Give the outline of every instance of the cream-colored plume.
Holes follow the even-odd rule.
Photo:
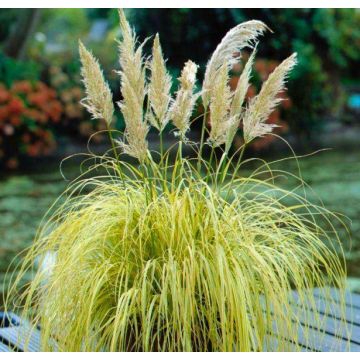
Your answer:
[[[218,72],[218,76],[216,78],[216,82],[214,85],[210,102],[210,118],[211,128],[208,141],[212,146],[220,146],[228,141],[230,131],[238,124],[238,120],[236,116],[230,117],[230,107],[232,96],[231,90],[228,84],[229,78],[227,63],[224,63]]]
[[[243,105],[247,92],[250,85],[250,78],[256,52],[256,46],[254,50],[249,58],[243,70],[239,79],[231,102],[230,113],[230,118],[231,120],[227,130],[227,132],[225,144],[226,144],[225,151],[227,152],[229,151],[234,138],[239,127],[241,118],[243,111]]]
[[[238,81],[236,89],[235,89],[231,105],[230,116],[240,116],[243,110],[242,106],[244,102],[246,95],[250,85],[250,81],[251,73],[256,53],[256,47],[255,47],[244,68]]]
[[[148,89],[148,96],[150,104],[150,109],[148,115],[148,120],[152,126],[156,128],[161,132],[169,121],[168,110],[171,98],[170,92],[172,81],[171,77],[166,69],[165,60],[164,60],[158,34],[156,34],[153,45],[152,58],[150,64],[150,72],[151,70],[150,83]]]
[[[143,43],[136,49],[136,36],[127,21],[123,11],[119,9],[120,26],[122,33],[122,39],[119,43],[120,66],[121,68],[119,73],[121,77],[121,92],[124,99],[118,103],[124,117],[126,126],[125,133],[126,143],[122,141],[117,141],[125,153],[136,158],[142,163],[147,156],[148,144],[146,138],[148,131],[148,126],[144,120],[143,107],[145,95],[145,68],[142,53]]]
[[[194,88],[196,79],[196,75],[198,66],[190,60],[186,62],[179,78],[180,86],[175,99],[170,109],[170,117],[174,125],[178,128],[180,137],[185,138],[185,133],[189,130],[190,126],[190,120],[196,100],[199,94],[194,94]]]
[[[251,100],[243,118],[244,141],[247,143],[257,137],[260,137],[272,132],[272,129],[277,125],[271,124],[266,124],[265,122],[276,106],[283,100],[276,95],[284,88],[287,76],[292,69],[296,64],[296,53],[294,53],[280,64],[270,75],[266,82],[263,85],[259,94]]]
[[[230,30],[225,36],[215,50],[207,65],[203,85],[203,94],[202,94],[204,106],[207,107],[212,96],[211,92],[216,80],[217,72],[225,62],[228,66],[228,70],[230,70],[231,66],[239,60],[240,57],[239,51],[245,47],[251,47],[253,42],[267,29],[266,25],[260,21],[252,20],[238,25]],[[237,52],[239,55],[235,56]]]
[[[109,127],[113,119],[114,108],[112,98],[112,94],[108,84],[104,78],[103,73],[97,60],[86,48],[80,40],[79,43],[79,50],[82,66],[81,70],[82,80],[85,86],[86,96],[81,102],[84,107],[89,111],[94,119],[104,119]]]

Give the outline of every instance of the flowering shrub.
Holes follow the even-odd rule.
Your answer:
[[[49,87],[42,82],[16,81],[10,87],[0,84],[0,163],[5,165],[8,168],[16,168],[19,162],[19,158],[25,155],[32,157],[49,154],[56,144],[51,129],[52,125],[60,122],[63,109],[55,90]]]

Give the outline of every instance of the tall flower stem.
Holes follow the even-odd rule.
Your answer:
[[[205,136],[206,122],[207,111],[207,107],[204,107],[204,112],[203,116],[201,132],[200,145],[198,153],[198,159],[197,168],[199,174],[201,170],[201,162],[202,154],[204,143]]]
[[[117,150],[114,139],[112,135],[112,130],[109,125],[107,121],[106,123],[107,131],[109,140],[111,145],[112,150],[114,154],[119,172],[124,188],[125,188],[126,184],[124,177],[123,171],[121,167],[120,156]]]
[[[228,198],[230,191],[230,190],[235,179],[236,175],[240,168],[242,159],[244,154],[247,143],[244,143],[242,146],[239,156],[238,160],[235,167],[231,178],[230,183],[228,187],[228,190],[225,198],[228,199]]]
[[[160,162],[162,163],[164,155],[164,151],[163,138],[163,131],[162,129],[159,133],[160,149]]]
[[[117,162],[118,164],[119,162],[119,154],[118,154],[116,146],[112,135],[112,131],[109,125],[107,123],[107,129],[108,135],[112,150],[113,150],[114,155]]]
[[[212,145],[211,149],[210,158],[209,158],[207,174],[205,180],[205,182],[208,182],[209,178],[210,179],[212,171],[213,166],[212,165],[213,158],[215,153],[215,149]]]
[[[227,156],[227,152],[225,150],[221,157],[219,164],[216,171],[215,178],[215,184],[217,188],[219,184],[218,178],[219,180],[219,175],[223,175],[222,174],[224,168],[225,162],[225,160]]]

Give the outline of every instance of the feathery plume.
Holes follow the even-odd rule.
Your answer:
[[[228,128],[227,133],[225,144],[225,152],[229,151],[234,138],[238,128],[240,124],[241,116],[243,112],[243,108],[242,106],[250,84],[250,77],[256,53],[256,45],[244,68],[239,79],[231,102],[230,113],[230,124]]]
[[[202,95],[204,106],[207,107],[212,96],[211,91],[214,84],[218,71],[224,62],[228,65],[228,69],[240,59],[240,50],[246,47],[252,47],[252,44],[268,27],[261,21],[252,20],[238,25],[230,30],[225,36],[215,50],[210,59],[207,65],[203,83],[203,93]],[[239,56],[234,56],[235,53],[239,53]]]
[[[229,118],[229,112],[232,95],[231,90],[228,84],[229,78],[228,71],[228,67],[225,62],[219,70],[213,89],[210,104],[210,116],[211,128],[208,141],[214,146],[219,146],[225,143],[228,135],[228,132],[235,120],[235,118]]]
[[[171,78],[166,69],[165,61],[163,56],[158,33],[156,34],[153,45],[152,58],[150,64],[150,72],[151,70],[150,83],[148,89],[148,95],[150,103],[150,109],[147,117],[150,124],[156,128],[161,132],[169,121],[168,114],[168,110],[171,98],[170,94],[171,86]]]
[[[126,143],[120,140],[117,142],[125,153],[136,158],[142,163],[147,156],[148,144],[146,138],[148,131],[148,127],[143,118],[143,106],[145,94],[145,71],[144,62],[142,54],[142,50],[144,43],[136,48],[136,36],[134,32],[127,21],[123,10],[119,10],[120,26],[122,33],[122,39],[119,44],[120,65],[121,69],[119,73],[121,77],[121,91],[123,98],[118,104],[123,114],[126,126],[125,133]]]
[[[236,89],[235,89],[231,105],[230,115],[233,116],[240,115],[243,109],[242,106],[244,102],[248,89],[250,85],[250,81],[251,73],[256,53],[256,45],[246,64],[242,72],[238,81]]]
[[[190,60],[186,62],[179,78],[180,86],[178,91],[176,95],[176,98],[171,107],[169,116],[172,120],[173,124],[179,129],[180,136],[184,138],[186,133],[190,127],[190,120],[196,100],[199,94],[193,94],[196,79],[196,75],[198,66]]]
[[[105,80],[103,73],[97,60],[90,51],[89,52],[80,40],[79,43],[79,50],[82,66],[81,70],[82,80],[85,86],[86,96],[80,103],[87,109],[94,119],[104,119],[109,127],[113,119],[114,108],[112,98],[112,94],[108,84]]]
[[[263,85],[259,94],[251,100],[243,118],[244,141],[246,143],[250,142],[254,138],[263,136],[271,132],[276,125],[272,124],[266,124],[265,122],[276,106],[283,100],[276,95],[284,88],[287,77],[289,73],[296,64],[296,52],[286,59],[272,72],[267,80]]]

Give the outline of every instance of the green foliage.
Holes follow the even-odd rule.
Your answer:
[[[85,34],[89,30],[90,24],[85,12],[84,9],[46,9],[42,16],[42,22],[38,29],[38,31],[46,33],[49,40],[59,46],[59,45],[68,47],[68,43],[70,38],[75,40]],[[75,47],[73,47],[74,51]]]
[[[321,58],[317,55],[313,44],[309,43],[305,43],[299,40],[295,40],[293,46],[295,51],[299,51],[302,56],[299,56],[299,62],[292,75],[293,83],[289,85],[289,94],[294,106],[288,110],[287,119],[294,133],[301,137],[305,137],[309,138],[313,133],[320,130],[323,125],[322,116],[324,116],[326,111],[332,108],[333,104],[331,96],[331,85],[329,82],[329,76],[322,69]],[[308,87],[311,86],[311,91]]]
[[[11,27],[16,21],[19,10],[17,9],[3,9],[0,13],[0,25],[1,23],[0,32],[0,44],[7,38],[11,30]]]
[[[14,81],[22,80],[26,80],[33,81],[39,80],[41,67],[36,63],[32,61],[18,61],[13,59],[6,56],[0,52],[0,75],[1,83],[3,83],[7,86],[10,87]]]
[[[326,52],[330,59],[329,60],[340,67],[345,70],[347,74],[351,74],[349,70],[354,70],[356,61],[360,60],[359,48],[360,34],[360,30],[358,25],[360,21],[360,12],[353,9],[323,9],[314,13],[313,20],[313,32],[318,34],[325,46],[320,52]],[[349,66],[351,69],[345,69]]]

